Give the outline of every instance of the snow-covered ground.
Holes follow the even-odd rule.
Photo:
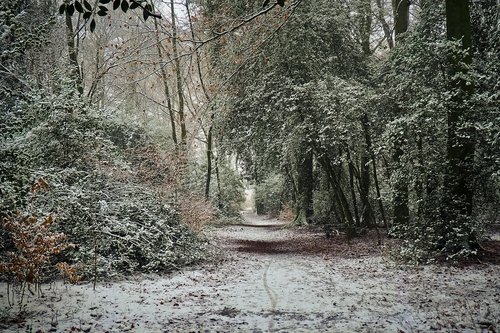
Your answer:
[[[226,260],[189,269],[166,276],[135,277],[123,282],[99,283],[94,291],[91,284],[73,286],[56,283],[43,286],[43,298],[30,296],[27,303],[28,317],[24,322],[16,323],[11,321],[0,323],[0,331],[9,332],[169,332],[429,332],[492,332],[499,329],[500,313],[500,266],[491,264],[472,265],[462,268],[439,266],[410,267],[397,265],[382,255],[376,245],[376,239],[359,241],[348,245],[337,236],[327,239],[319,233],[300,231],[283,227],[283,223],[246,213],[247,225],[229,226],[208,230],[209,236],[225,250]],[[0,284],[0,317],[7,307],[6,284]]]

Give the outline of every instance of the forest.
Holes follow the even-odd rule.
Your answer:
[[[10,332],[437,332],[496,332],[500,327],[500,7],[498,0],[39,0],[1,0],[0,9],[0,328]]]

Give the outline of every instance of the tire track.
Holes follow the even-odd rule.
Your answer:
[[[268,279],[268,272],[271,264],[270,260],[266,265],[264,270],[263,277],[263,284],[264,288],[266,291],[271,302],[271,315],[269,323],[269,330],[270,332],[274,330],[274,326],[275,318],[274,319],[278,298],[278,297],[275,291],[270,287],[269,288]]]

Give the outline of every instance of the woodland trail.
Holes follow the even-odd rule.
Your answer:
[[[223,249],[225,260],[192,268],[166,276],[148,276],[132,281],[99,284],[94,292],[91,285],[68,286],[59,284],[47,286],[44,299],[31,299],[28,305],[33,317],[25,323],[33,330],[65,332],[295,332],[488,332],[488,328],[497,327],[500,316],[500,288],[498,281],[500,270],[499,265],[474,265],[463,268],[436,266],[415,267],[398,266],[380,254],[376,237],[368,236],[347,246],[343,235],[326,239],[322,233],[285,227],[283,222],[244,212],[245,224],[212,228],[206,235]],[[9,325],[5,332],[20,332],[26,329]]]

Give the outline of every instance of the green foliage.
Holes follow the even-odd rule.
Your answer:
[[[223,104],[229,111],[217,115],[216,126],[224,148],[239,155],[248,178],[258,182],[256,197],[258,212],[279,211],[279,189],[294,188],[296,209],[307,188],[300,181],[304,166],[300,163],[308,151],[313,151],[316,173],[314,180],[315,190],[313,199],[316,221],[323,223],[342,222],[351,228],[354,223],[366,218],[380,224],[383,213],[398,208],[404,186],[408,198],[409,220],[407,225],[395,225],[392,232],[403,240],[405,256],[418,260],[434,257],[450,260],[473,254],[484,221],[496,219],[498,210],[499,182],[498,73],[498,6],[492,2],[471,3],[474,61],[472,66],[461,61],[467,52],[457,40],[446,40],[446,15],[444,1],[431,5],[422,3],[409,30],[398,36],[395,48],[371,57],[356,39],[376,24],[341,3],[321,2],[301,3],[285,25],[263,44],[259,44],[263,51],[255,57],[256,61],[248,61],[232,78],[233,85],[227,89]],[[450,174],[449,142],[453,135],[469,135],[473,126],[476,143],[475,180],[475,213],[473,217],[455,216],[449,210],[460,198],[450,195],[446,176]],[[240,63],[244,55],[240,50],[247,50],[260,42],[255,33],[221,45],[228,56],[222,70]],[[474,93],[458,106],[454,99],[460,91],[450,83],[457,81],[457,75],[474,87]],[[448,127],[450,110],[465,110],[461,118],[469,120],[452,129]],[[375,171],[378,178],[378,187],[375,193]],[[455,75],[450,69],[451,62],[455,64]],[[321,180],[317,175],[323,173],[328,176]],[[272,33],[260,27],[261,34]],[[374,35],[368,37],[368,44],[373,41]],[[283,175],[277,183],[276,174]]]
[[[401,255],[411,261],[426,261],[437,258],[452,261],[475,254],[484,223],[495,216],[499,200],[498,193],[499,184],[494,179],[497,155],[493,137],[499,132],[494,124],[498,118],[497,108],[493,107],[493,100],[498,100],[498,93],[490,81],[499,75],[489,71],[498,65],[498,61],[491,61],[491,49],[498,47],[498,29],[492,29],[491,20],[494,16],[486,4],[472,4],[472,16],[474,22],[476,55],[472,67],[459,63],[466,74],[458,74],[474,88],[473,93],[459,105],[469,114],[461,116],[470,119],[455,129],[459,136],[468,133],[473,126],[476,143],[475,178],[473,187],[475,192],[474,215],[466,216],[450,212],[450,208],[459,205],[454,203],[461,198],[451,197],[446,190],[449,164],[447,153],[447,141],[449,137],[448,118],[450,108],[457,107],[452,100],[461,92],[449,85],[456,77],[450,77],[449,64],[464,57],[465,51],[461,49],[461,42],[445,40],[443,33],[444,15],[442,6],[424,8],[414,29],[401,37],[397,46],[383,66],[383,91],[401,106],[383,131],[382,142],[392,143],[399,138],[404,138],[403,154],[399,165],[394,165],[391,174],[391,189],[400,180],[409,184],[410,196],[410,224],[394,226],[392,232],[403,240]],[[382,144],[381,148],[391,154],[391,146]]]
[[[27,209],[31,211],[43,210],[56,212],[59,223],[59,228],[78,248],[70,254],[71,261],[79,264],[80,268],[87,278],[93,274],[94,260],[98,260],[97,267],[99,276],[111,275],[116,273],[135,272],[166,271],[195,262],[201,258],[202,248],[191,231],[184,225],[180,223],[178,213],[156,193],[146,187],[139,184],[121,182],[102,172],[89,172],[67,168],[65,169],[46,169],[41,176],[48,181],[49,191],[30,196]]]
[[[284,203],[282,194],[284,186],[284,180],[282,176],[278,174],[270,174],[263,182],[256,185],[255,190],[255,203],[257,214],[267,214],[273,217],[278,216],[282,208]]]
[[[463,216],[460,219],[452,221],[442,219],[439,213],[431,217],[421,219],[408,226],[397,226],[392,230],[392,234],[402,238],[402,242],[398,249],[397,256],[405,260],[416,264],[421,263],[430,263],[436,261],[443,261],[455,263],[465,258],[476,255],[478,249],[470,244],[471,235],[479,235],[482,231],[480,225],[469,217]]]
[[[241,209],[241,205],[244,200],[244,186],[241,177],[232,169],[226,165],[219,165],[220,171],[220,184],[214,184],[214,188],[220,189],[220,194],[218,198],[220,204],[219,208],[223,216],[232,217],[239,216]]]
[[[212,180],[210,196],[210,200],[217,209],[217,213],[223,217],[238,217],[241,209],[241,204],[244,200],[244,188],[241,176],[232,168],[228,164],[227,160],[218,161],[218,170],[219,174],[217,177],[217,171],[214,166],[212,172]],[[188,167],[189,172],[185,177],[184,188],[195,193],[204,193],[206,178],[206,174],[207,170],[206,161],[200,162],[191,160]]]

